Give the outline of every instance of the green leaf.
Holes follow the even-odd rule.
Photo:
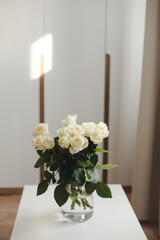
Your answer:
[[[96,191],[99,196],[103,198],[112,198],[111,190],[110,189],[107,184],[106,184],[102,182],[98,182],[97,185]]]
[[[88,162],[86,160],[80,159],[77,161],[78,166],[85,168],[88,166]]]
[[[69,195],[67,191],[66,190],[64,185],[60,184],[61,185],[57,185],[57,187],[55,189],[54,193],[54,197],[57,203],[60,207],[68,200]]]
[[[118,166],[119,165],[113,164],[105,164],[103,165],[96,165],[96,169],[101,170],[109,170],[114,168]]]
[[[48,189],[49,184],[47,180],[42,181],[41,183],[39,183],[37,191],[37,196],[43,194],[45,191],[46,193],[47,187]]]
[[[99,155],[95,154],[91,156],[90,159],[90,160],[94,167],[97,163],[98,161],[98,156]]]
[[[81,187],[84,183],[85,181],[85,173],[83,169],[84,168],[78,168],[74,170],[74,175],[77,182]]]
[[[51,171],[55,171],[59,168],[59,164],[55,163],[51,165],[50,168]]]
[[[93,149],[93,151],[97,152],[110,153],[108,150],[106,150],[99,148],[95,148],[97,149]]]
[[[70,182],[70,177],[71,179],[70,172],[68,171],[69,170],[63,167],[61,167],[59,171],[60,181],[61,179],[62,184],[66,185],[67,184]]]
[[[43,155],[43,151],[41,150],[37,150],[38,155],[41,156]]]
[[[67,186],[66,184],[66,190],[70,195],[72,193],[71,186],[69,183]]]
[[[52,173],[51,173],[48,171],[44,171],[44,175],[47,180],[47,181],[51,182],[50,181],[53,177]]]
[[[52,154],[50,160],[51,165],[55,163],[55,160]]]
[[[35,168],[39,168],[41,166],[45,163],[46,163],[46,159],[42,157],[40,157],[37,161],[34,166]]]
[[[86,193],[89,194],[93,193],[96,188],[97,185],[91,182],[86,182],[85,187]]]
[[[87,171],[88,170],[85,170],[86,176],[89,181],[90,181],[91,178]]]
[[[88,174],[90,177],[90,179],[87,179],[91,182],[96,183],[98,182],[100,177],[99,178],[99,174],[97,170],[98,169],[93,168],[89,168],[86,170]]]
[[[44,157],[50,158],[51,154],[52,156],[53,150],[52,149],[48,150],[47,148],[44,152],[41,150],[37,150],[38,155]]]

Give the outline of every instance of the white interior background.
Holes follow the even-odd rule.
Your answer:
[[[39,121],[39,83],[38,76],[31,71],[39,71],[33,68],[34,53],[40,55],[43,47],[36,53],[37,40],[41,42],[45,35],[51,36],[50,42],[46,40],[45,49],[47,53],[51,52],[50,66],[45,74],[45,122],[49,123],[50,132],[55,135],[56,129],[60,127],[60,122],[68,114],[78,114],[78,123],[85,121],[93,121],[98,122],[104,119],[104,84],[105,62],[105,52],[111,55],[110,83],[110,131],[109,150],[113,153],[109,154],[109,162],[118,163],[118,168],[109,172],[109,183],[121,183],[125,185],[131,185],[132,173],[132,164],[134,156],[141,79],[144,33],[145,10],[146,0],[38,0],[0,0],[0,27],[1,31],[0,48],[0,107],[1,111],[0,138],[0,148],[1,152],[0,165],[0,187],[20,187],[26,184],[37,184],[39,180],[39,173],[33,166],[38,157],[32,148],[32,132],[34,127]],[[40,66],[36,61],[35,68]]]
[[[106,9],[106,52],[111,56],[110,79],[110,112],[109,118],[110,128],[109,149],[112,153],[108,155],[110,163],[116,163],[119,165],[116,169],[109,171],[109,177],[108,179],[109,183],[120,183],[124,185],[132,185],[132,166],[134,158],[138,115],[141,83],[142,67],[142,63],[144,40],[145,22],[146,0],[107,0]]]

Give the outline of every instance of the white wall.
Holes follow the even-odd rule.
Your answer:
[[[1,120],[0,128],[1,136],[0,187],[17,187],[26,184],[38,183],[39,173],[33,166],[37,156],[31,147],[32,135],[32,129],[39,120],[39,95],[38,80],[31,79],[31,63],[32,57],[31,48],[35,42],[42,38],[46,34],[52,34],[53,40],[52,51],[52,69],[45,76],[45,122],[49,123],[50,131],[55,135],[56,129],[60,127],[60,121],[68,114],[78,114],[78,122],[89,121],[97,122],[103,120],[104,94],[104,67],[105,51],[111,55],[110,122],[110,136],[109,149],[112,153],[108,156],[111,163],[118,163],[119,167],[109,172],[109,182],[131,185],[132,165],[134,154],[141,76],[144,32],[145,8],[146,0],[106,0],[106,10],[105,6],[105,0],[38,0],[31,1],[27,0],[0,0],[0,27],[1,31],[0,58],[0,98]]]
[[[104,71],[105,49],[105,0],[46,0],[46,12],[45,33],[52,33],[53,37],[53,69],[45,75],[45,121],[49,123],[50,128],[55,135],[57,130],[61,125],[61,120],[64,119],[67,114],[78,114],[78,123],[81,123],[85,121],[93,121],[97,122],[103,120],[104,98]]]
[[[0,58],[0,98],[1,120],[0,128],[1,136],[0,187],[20,187],[26,184],[31,184],[38,183],[39,177],[39,171],[33,168],[34,164],[38,157],[32,148],[32,132],[34,127],[39,121],[39,84],[37,79],[32,79],[31,76],[37,76],[37,69],[33,69],[31,65],[36,59],[35,67],[39,67],[38,58],[34,55],[39,53],[37,42],[47,34],[52,34],[53,39],[52,52],[52,70],[45,75],[45,121],[49,123],[51,132],[56,135],[56,129],[60,127],[60,121],[68,114],[78,114],[78,122],[87,121],[93,121],[97,122],[103,120],[104,94],[104,70],[105,48],[105,0],[44,0],[37,0],[33,1],[23,0],[0,0],[0,27],[1,31]]]
[[[43,4],[42,0],[29,1],[27,0],[16,0],[12,1],[8,0],[0,0],[0,27],[1,31],[0,38],[0,113],[0,163],[0,187],[20,187],[26,184],[31,184],[38,183],[39,174],[33,167],[37,157],[32,148],[32,129],[39,120],[38,86],[38,82],[30,79],[30,48],[33,43],[42,36]]]
[[[134,158],[136,135],[138,112],[140,92],[141,83],[142,63],[144,36],[146,0],[107,0],[106,11],[106,52],[111,55],[110,84],[110,127],[109,150],[112,152],[109,156],[109,162],[116,163],[120,166],[117,168],[109,172],[109,183],[120,183],[124,185],[131,185],[132,181],[132,165]]]

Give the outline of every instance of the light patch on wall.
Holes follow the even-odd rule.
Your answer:
[[[41,38],[31,45],[31,79],[38,79],[40,76],[40,57],[43,53],[44,57],[44,73],[45,73],[49,72],[52,68],[52,42],[53,42],[52,38],[52,34],[46,34],[45,36]]]

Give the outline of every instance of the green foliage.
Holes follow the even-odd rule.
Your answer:
[[[71,180],[72,175],[71,170],[70,168],[66,168],[65,165],[63,168],[62,166],[59,170],[59,175],[61,183],[65,185],[69,184]]]
[[[94,168],[89,168],[85,171],[87,172],[87,177],[89,181],[93,183],[97,183],[98,182],[100,177],[99,178],[99,174],[98,171]],[[89,175],[89,179],[88,177]]]
[[[51,173],[48,171],[44,171],[44,175],[47,181],[50,182],[53,177],[52,173]]]
[[[89,137],[88,140],[89,144],[88,147],[81,151],[82,156],[83,155],[87,154],[91,156],[91,155],[95,154],[94,150],[92,149],[95,149],[97,146],[97,144],[94,144],[90,139]]]
[[[74,175],[75,179],[80,186],[82,186],[85,182],[85,173],[83,168],[78,168],[74,170]]]
[[[59,176],[62,184],[64,184],[64,185],[68,183],[68,174],[67,169],[66,169],[63,167],[61,167],[59,171]]]
[[[37,152],[39,156],[43,156],[43,151],[41,150],[37,150]]]
[[[111,190],[110,189],[107,184],[106,184],[102,182],[98,182],[97,184],[96,191],[99,196],[103,198],[112,198]]]
[[[103,165],[96,165],[96,169],[101,170],[109,170],[114,168],[118,166],[119,165],[113,164],[105,164]]]
[[[57,163],[55,163],[50,166],[50,171],[55,171],[59,168],[59,164]]]
[[[85,157],[84,158],[77,160],[77,165],[80,167],[86,168],[88,165],[88,159],[89,158]]]
[[[89,182],[87,181],[85,185],[85,189],[87,194],[90,194],[94,192],[97,186],[97,185],[91,182]]]
[[[89,174],[87,170],[85,170],[85,173],[88,181],[90,181],[91,180],[91,176]]]
[[[69,184],[67,185],[66,186],[66,190],[70,195],[72,192],[71,185]]]
[[[44,152],[41,150],[37,150],[38,155],[42,157],[46,157],[47,159],[50,158],[50,157],[53,153],[53,149],[49,149],[51,150],[45,150]]]
[[[50,158],[46,165],[46,167],[48,167],[52,166],[55,162],[54,156],[52,155],[50,155]],[[49,158],[49,157],[48,156],[48,158]]]
[[[47,180],[43,180],[45,181],[40,182],[38,186],[37,192],[37,196],[43,194],[45,191],[46,193],[47,187],[48,189],[49,184]]]
[[[99,155],[95,154],[91,156],[90,159],[91,164],[94,166],[97,164],[98,160],[98,156]]]
[[[100,152],[107,153],[111,153],[107,150],[106,150],[99,148],[93,149],[94,152]]]
[[[40,157],[37,161],[34,166],[35,168],[39,168],[41,166],[46,163],[46,159],[44,157]]]
[[[57,185],[54,192],[54,197],[57,203],[60,207],[68,200],[69,194],[66,190],[64,185],[60,184],[61,185]]]

